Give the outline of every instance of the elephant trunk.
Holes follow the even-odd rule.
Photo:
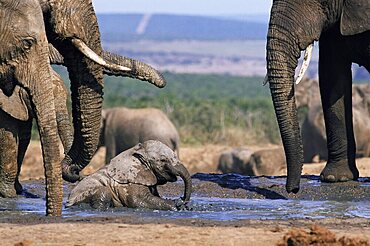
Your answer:
[[[67,107],[67,92],[65,88],[64,83],[61,77],[52,69],[50,69],[53,76],[53,90],[55,107],[57,124],[59,136],[62,143],[64,149],[64,153],[68,153],[72,145],[73,141],[73,128],[70,121],[69,114]]]
[[[63,169],[63,177],[66,181],[73,182],[77,181],[79,178],[79,173],[90,161],[97,148],[99,137],[99,133],[101,117],[103,89],[102,82],[102,72],[100,68],[96,68],[95,72],[91,72],[78,64],[78,62],[82,62],[88,67],[92,67],[97,66],[90,61],[85,61],[81,54],[77,59],[77,63],[71,61],[71,65],[67,66],[70,74],[71,86],[73,124],[74,126],[74,140],[71,148],[62,163]]]
[[[133,59],[114,54],[109,52],[103,52],[103,58],[108,61],[115,64],[130,68],[132,70],[126,72],[110,71],[105,69],[104,73],[108,75],[121,76],[125,76],[144,81],[147,81],[152,84],[156,86],[161,88],[165,86],[166,82],[162,74],[149,65],[140,61]]]
[[[286,17],[277,10],[282,7],[274,3],[271,13],[271,17],[269,27],[267,41],[267,77],[269,84],[274,107],[285,151],[288,172],[287,176],[286,191],[297,193],[299,190],[300,177],[302,168],[303,152],[302,143],[299,126],[294,94],[294,76],[300,54],[300,48],[286,28],[290,26],[286,24],[292,22],[285,19],[294,17]]]
[[[185,186],[184,191],[184,195],[182,198],[183,201],[187,202],[191,199],[190,198],[192,191],[192,182],[191,177],[188,171],[185,167],[181,162],[177,162],[179,163],[175,166],[175,170],[174,174],[181,177],[183,179]]]
[[[37,75],[31,76],[35,79],[39,79],[40,81],[30,83],[30,85],[36,85],[38,88],[30,88],[30,94],[39,130],[40,138],[42,149],[44,166],[45,170],[46,186],[47,215],[56,216],[61,216],[63,194],[62,183],[62,175],[60,163],[60,158],[58,144],[58,135],[54,101],[52,84],[51,83],[51,76],[49,68],[41,67],[33,63],[33,67],[32,71],[38,71]],[[38,55],[42,56],[41,51]]]
[[[162,88],[166,85],[166,81],[162,74],[155,69],[149,65],[140,61],[122,56],[109,52],[103,51],[103,55],[102,59],[110,63],[121,66],[131,69],[130,71],[116,70],[104,68],[104,74],[108,75],[130,77],[136,79],[142,80],[143,81],[147,81],[152,84],[158,87]],[[51,64],[64,65],[64,57],[56,50],[54,46],[50,44],[49,47],[49,56]]]
[[[102,67],[86,57],[79,49],[74,46],[73,41],[77,38],[84,42],[93,51],[100,56],[102,55],[102,49],[100,39],[100,35],[97,21],[91,0],[67,0],[63,1],[55,0],[48,0],[49,12],[43,14],[47,24],[46,28],[49,39],[61,54],[64,59],[64,63],[68,70],[71,82],[72,111],[74,131],[74,137],[72,146],[62,162],[63,179],[72,182],[79,180],[79,171],[83,169],[90,161],[98,146],[103,96],[103,71]]]

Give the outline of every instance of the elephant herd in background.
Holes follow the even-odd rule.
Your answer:
[[[318,80],[307,79],[297,86],[296,87],[296,99],[297,109],[307,107],[307,112],[302,119],[301,128],[303,146],[304,162],[307,163],[311,162],[316,157],[322,160],[328,160],[326,133],[324,119],[320,97]],[[352,99],[353,121],[353,126],[356,143],[356,157],[366,157],[370,156],[370,103],[370,85],[366,84],[356,84],[352,86]]]
[[[295,95],[297,108],[305,112],[300,116],[301,135],[302,133],[304,163],[310,163],[328,159],[326,135],[324,118],[320,99],[319,84],[317,80],[304,78],[301,83],[295,86],[296,93]],[[239,173],[245,175],[257,176],[262,175],[278,175],[286,168],[284,150],[281,148],[272,147],[254,151],[249,148],[237,148],[225,151],[220,156],[218,162],[218,170],[224,173]],[[356,142],[356,157],[370,157],[370,151],[370,85],[366,84],[356,84],[352,86],[353,118],[353,124]]]
[[[99,143],[99,128],[102,121],[103,75],[127,76],[150,82],[159,87],[165,86],[165,80],[158,72],[146,64],[103,51],[101,46],[99,28],[91,0],[0,0],[0,88],[3,94],[0,101],[0,196],[11,197],[22,190],[17,178],[26,148],[29,142],[31,119],[35,118],[38,125],[43,154],[46,183],[46,202],[48,215],[60,215],[62,204],[62,178],[70,182],[75,182],[80,179],[79,172],[89,163]],[[302,125],[302,135],[306,134],[304,128],[324,119],[326,126],[328,161],[320,176],[322,181],[337,182],[357,179],[359,175],[355,162],[356,146],[353,128],[364,121],[369,122],[364,116],[368,116],[367,103],[363,96],[366,89],[354,88],[354,108],[352,112],[351,63],[356,62],[370,71],[370,2],[366,0],[308,0],[303,2],[299,0],[275,0],[272,6],[267,38],[267,72],[266,81],[269,85],[283,144],[288,171],[286,188],[287,192],[298,192],[303,161],[304,157],[295,97],[294,76],[301,50],[305,50],[308,46],[318,39],[320,48],[319,75],[323,117],[317,118],[321,105],[312,105],[306,121]],[[69,118],[66,114],[65,93],[62,82],[49,64],[61,64],[67,68],[71,82],[71,88],[73,127],[64,125]],[[58,146],[58,135],[62,140],[65,156],[61,163]],[[7,109],[7,105],[18,105],[12,109]],[[364,146],[363,155],[368,154],[368,149]],[[357,147],[363,146],[357,138]],[[137,157],[139,161],[145,162],[144,158]],[[355,125],[351,122],[354,115]],[[103,137],[107,145],[107,136]],[[323,132],[322,127],[318,132]]]

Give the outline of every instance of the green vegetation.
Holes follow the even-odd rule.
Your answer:
[[[225,75],[209,75],[164,73],[168,85],[161,90],[146,82],[130,79],[125,79],[117,77],[105,77],[104,106],[106,108],[123,106],[135,108],[144,107],[156,107],[162,109],[174,123],[180,132],[182,144],[191,145],[210,143],[230,145],[236,145],[262,143],[277,143],[279,139],[278,131],[268,87],[262,87],[263,78],[255,77],[250,78]],[[64,80],[68,82],[66,70],[56,66],[57,71],[61,74]]]
[[[128,79],[109,77],[105,79],[105,85],[104,108],[121,106],[132,107],[156,107],[162,109],[170,118],[179,130],[183,144],[193,144],[216,143],[232,145],[250,144],[264,142],[271,142],[275,143],[279,141],[278,132],[268,88],[262,86],[262,78],[251,78],[219,75],[180,74],[164,73],[168,83],[165,88],[159,89],[147,83]]]

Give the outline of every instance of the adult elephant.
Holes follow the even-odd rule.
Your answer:
[[[370,2],[366,0],[330,0],[326,1],[316,0],[301,1],[297,0],[275,0],[272,7],[267,38],[267,77],[285,151],[288,173],[286,188],[288,192],[298,193],[303,159],[302,144],[294,95],[294,73],[297,66],[300,51],[305,49],[316,40],[319,40],[320,51],[319,72],[321,97],[324,114],[328,144],[328,161],[320,176],[322,181],[333,182],[355,180],[360,176],[355,163],[355,141],[353,131],[351,97],[351,63],[356,62],[370,70]]]
[[[126,69],[107,62],[102,59],[102,50],[97,19],[92,4],[91,0],[39,0],[43,13],[46,31],[49,42],[51,42],[64,58],[64,64],[68,70],[71,82],[72,98],[72,109],[74,132],[74,138],[72,146],[62,162],[63,179],[72,182],[79,180],[79,171],[83,169],[89,162],[95,152],[98,143],[102,104],[103,88],[103,66],[109,69],[120,71],[125,71]],[[163,83],[158,86],[164,86]]]
[[[52,81],[53,77],[48,54],[49,52],[41,8],[36,0],[0,0],[0,88],[6,96],[11,96],[15,91],[15,87],[18,85],[22,87],[28,92],[39,129],[40,139],[42,144],[43,160],[45,169],[46,187],[47,215],[61,215],[61,210],[63,193],[62,188],[62,180],[58,142],[58,137]],[[17,143],[17,137],[12,132],[14,125],[4,126],[0,131],[3,140],[9,143]],[[17,151],[17,147],[12,145],[10,149],[0,149],[0,158],[1,162],[8,163],[9,151]],[[7,167],[1,171],[2,184],[10,177],[3,172]],[[0,121],[2,125],[6,122],[4,113],[1,113]],[[6,191],[6,186],[0,188]]]
[[[111,160],[115,156],[139,143],[142,143],[148,140],[157,140],[165,144],[178,154],[180,142],[180,138],[177,130],[173,124],[161,110],[154,108],[145,108],[133,109],[122,107],[118,108],[106,109],[102,110],[102,120],[99,146],[106,146],[106,154],[105,163],[108,164]]]

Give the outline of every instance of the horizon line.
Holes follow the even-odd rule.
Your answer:
[[[96,11],[97,14],[138,14],[143,15],[147,14],[152,15],[175,15],[194,16],[201,16],[220,17],[239,16],[241,17],[246,16],[246,17],[251,16],[267,16],[270,14],[264,13],[259,13],[247,14],[243,13],[237,14],[213,14],[207,13],[209,14],[191,13],[183,13],[163,12],[148,12],[120,11]]]

